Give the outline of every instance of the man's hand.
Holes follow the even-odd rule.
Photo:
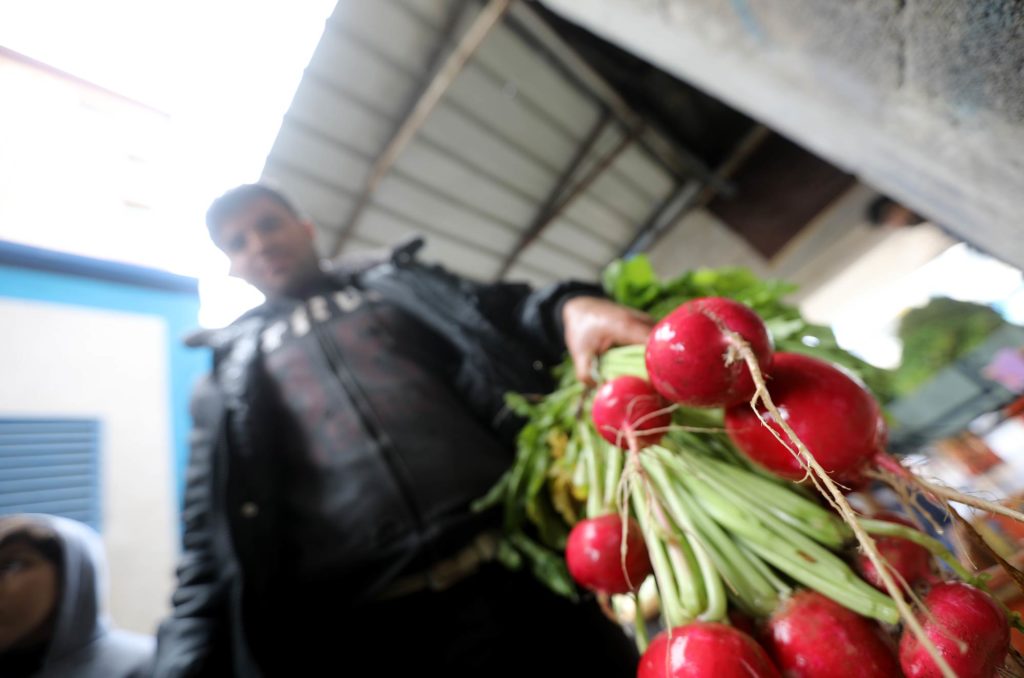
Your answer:
[[[592,360],[614,346],[645,343],[654,322],[645,314],[605,299],[594,297],[576,297],[563,304],[563,324],[565,331],[565,343],[574,364],[577,378],[585,384],[593,385],[594,381],[590,371]]]

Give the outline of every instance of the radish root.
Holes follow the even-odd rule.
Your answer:
[[[892,576],[890,569],[878,550],[873,539],[866,533],[859,523],[853,510],[837,484],[820,465],[789,425],[772,400],[756,357],[749,345],[743,337],[727,328],[719,319],[713,318],[746,363],[756,386],[755,393],[751,400],[751,406],[761,423],[778,436],[778,434],[761,413],[757,405],[760,401],[796,449],[797,457],[815,485],[853,531],[862,549],[874,566],[888,593],[896,605],[904,622],[926,650],[945,678],[958,678],[951,668],[925,633],[913,610],[907,603]]]

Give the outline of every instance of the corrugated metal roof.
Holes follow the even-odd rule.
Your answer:
[[[529,34],[527,25],[516,21],[517,8],[489,34],[379,184],[341,251],[388,245],[415,233],[427,236],[424,258],[437,261],[457,272],[479,279],[494,279],[523,236],[546,207],[583,143],[606,115],[605,104],[537,45],[545,38]],[[326,25],[322,39],[303,77],[266,164],[263,179],[282,188],[316,222],[321,250],[330,253],[352,215],[377,160],[431,76],[436,55],[447,51],[480,9],[477,3],[452,0],[341,0]],[[540,283],[568,277],[595,278],[602,267],[621,252],[651,215],[677,189],[678,181],[650,152],[632,143],[521,252],[506,277]],[[573,176],[578,179],[616,147],[630,130],[616,119],[605,126]]]

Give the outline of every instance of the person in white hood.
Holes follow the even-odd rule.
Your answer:
[[[112,629],[102,611],[106,574],[103,547],[98,535],[86,525],[69,519],[43,515],[27,514],[0,517],[0,676],[7,678],[140,678],[150,673],[155,641],[150,637]]]

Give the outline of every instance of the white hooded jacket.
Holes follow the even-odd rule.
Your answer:
[[[149,674],[154,648],[155,639],[138,634],[112,629],[102,610],[102,602],[106,588],[106,563],[102,543],[98,535],[88,526],[72,520],[47,515],[31,515],[26,517],[57,532],[62,553],[61,591],[58,603],[57,623],[41,669],[34,678],[140,678]]]

